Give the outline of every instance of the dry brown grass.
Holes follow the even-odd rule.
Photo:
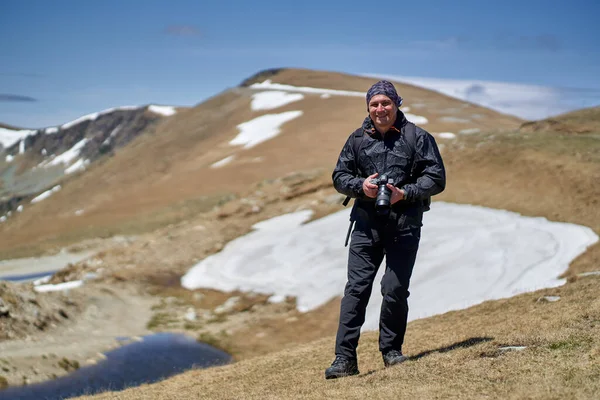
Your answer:
[[[600,132],[600,107],[593,107],[591,108],[583,109],[550,118],[544,120],[525,123],[521,126],[521,131],[525,132],[553,130],[569,134],[594,133]]]
[[[487,302],[471,308],[412,322],[408,327],[406,348],[410,361],[398,367],[384,369],[377,348],[377,335],[373,332],[363,335],[359,349],[359,367],[362,372],[359,376],[332,381],[324,381],[323,372],[332,359],[333,336],[284,351],[235,363],[228,366],[188,372],[155,384],[80,399],[194,399],[199,398],[222,399],[301,399],[346,398],[351,399],[380,398],[474,399],[487,398],[510,399],[593,399],[600,391],[600,301],[597,296],[600,279],[595,277],[581,279],[559,288],[543,290],[503,300]],[[547,302],[538,300],[545,295],[561,296],[558,302]],[[527,346],[523,351],[503,351],[498,349],[510,346]]]

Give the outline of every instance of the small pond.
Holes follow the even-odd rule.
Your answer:
[[[95,365],[83,367],[68,375],[54,380],[26,386],[12,387],[0,391],[0,399],[17,399],[24,400],[61,399],[106,391],[115,391],[147,383],[152,383],[193,368],[205,368],[228,363],[232,360],[230,355],[209,345],[198,342],[194,339],[185,335],[168,333],[158,333],[144,337],[142,341],[136,341],[106,353],[107,359]]]

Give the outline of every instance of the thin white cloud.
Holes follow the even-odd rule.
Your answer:
[[[178,25],[170,25],[165,28],[164,32],[167,34],[177,36],[198,36],[201,34],[200,30],[196,27],[192,25],[187,25],[182,24]]]
[[[545,118],[580,108],[589,107],[600,103],[600,90],[567,89],[544,86],[490,81],[447,79],[402,76],[381,74],[364,74],[369,77],[407,83],[439,92],[446,95],[486,107],[499,112],[519,117],[528,120],[535,120]],[[405,104],[410,104],[410,99],[405,99]]]

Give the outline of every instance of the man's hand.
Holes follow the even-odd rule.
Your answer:
[[[363,185],[363,191],[367,197],[374,198],[376,198],[377,192],[377,185],[370,183],[371,179],[375,179],[378,175],[378,173],[374,173],[376,174],[371,175],[364,180]]]
[[[404,199],[405,198],[405,194],[404,190],[398,188],[389,183],[385,186],[392,191],[390,201],[391,204],[394,204],[399,201]]]

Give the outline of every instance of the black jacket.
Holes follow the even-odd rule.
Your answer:
[[[369,116],[362,123],[363,136],[358,138],[352,133],[343,147],[332,175],[334,187],[341,193],[356,199],[353,213],[357,220],[375,218],[374,205],[375,199],[369,198],[364,194],[362,187],[365,178],[377,172],[381,175],[385,173],[393,180],[395,186],[404,190],[407,198],[398,202],[392,206],[392,215],[398,219],[399,228],[410,228],[422,225],[422,201],[443,191],[446,183],[445,170],[435,139],[426,130],[416,127],[416,140],[414,152],[404,136],[407,122],[403,113],[399,110],[394,126],[383,136],[376,130]],[[353,140],[361,141],[358,155],[354,155]],[[414,171],[411,179],[411,167],[412,169],[414,156]]]

